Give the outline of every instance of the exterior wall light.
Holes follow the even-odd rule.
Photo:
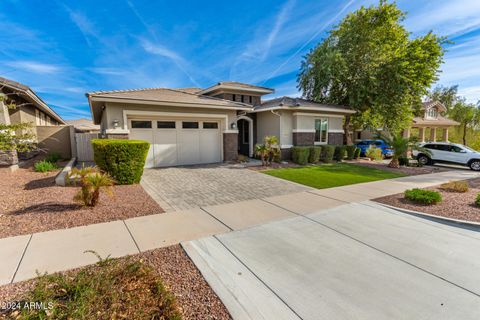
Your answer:
[[[119,120],[113,120],[113,125],[114,129],[117,129],[119,126]]]
[[[234,123],[231,123],[231,129],[236,130],[237,129],[237,125],[236,122],[232,122]]]

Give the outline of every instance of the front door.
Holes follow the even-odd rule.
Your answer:
[[[238,140],[238,153],[246,156],[249,156],[249,152],[250,130],[250,125],[249,121],[243,119],[239,119],[241,120],[238,120],[237,125],[239,131]]]

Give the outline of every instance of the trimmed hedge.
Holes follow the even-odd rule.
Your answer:
[[[353,160],[355,157],[355,153],[357,149],[358,148],[354,145],[347,145],[346,147],[345,145],[347,155],[347,159],[349,160]]]
[[[310,147],[309,162],[310,163],[316,163],[320,161],[320,159],[322,148],[320,147]]]
[[[310,153],[310,147],[303,147],[297,146],[292,148],[292,161],[297,164],[303,165],[307,164],[309,159]]]
[[[335,147],[334,156],[334,160],[341,162],[345,157],[346,150],[346,146],[342,145],[338,145],[336,146]]]
[[[138,140],[106,139],[93,139],[92,143],[94,154],[94,160],[97,166],[114,178],[117,184],[130,184],[139,183],[141,178],[150,144],[146,141]]]
[[[354,155],[354,159],[359,159],[361,154],[361,149],[357,147],[355,150]]]
[[[336,149],[334,145],[323,145],[322,148],[322,160],[326,163],[330,163],[333,161],[335,150]]]
[[[436,204],[442,201],[442,197],[440,193],[435,191],[428,190],[416,188],[413,189],[407,190],[406,190],[404,194],[405,198],[411,201],[416,203],[429,205],[434,204]]]

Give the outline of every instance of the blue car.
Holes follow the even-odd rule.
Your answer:
[[[387,158],[389,158],[393,156],[393,149],[382,140],[364,140],[359,142],[355,145],[361,150],[361,154],[363,157],[366,153],[367,149],[371,146],[373,146],[382,150],[382,155]]]

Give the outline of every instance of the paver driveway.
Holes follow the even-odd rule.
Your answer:
[[[287,194],[310,190],[311,188],[273,177],[244,168],[221,164],[217,165],[178,167],[155,169],[145,169],[141,183],[144,188],[159,204],[166,211],[174,211],[221,204]]]
[[[188,242],[182,244],[189,255],[232,314],[234,319],[447,319],[480,319],[480,240],[478,232],[451,227],[415,217],[367,201],[360,203],[351,203],[311,214],[303,215],[250,228]]]

